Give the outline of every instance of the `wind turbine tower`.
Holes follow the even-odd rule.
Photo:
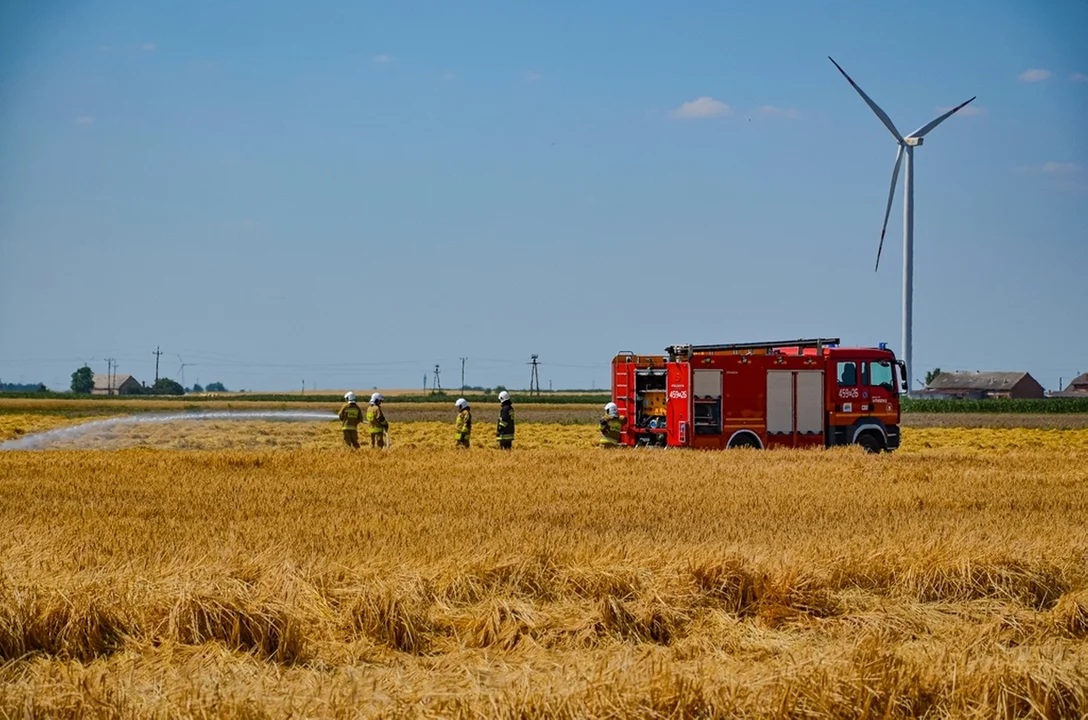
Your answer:
[[[893,169],[888,199],[878,249],[875,270],[879,268],[879,263],[902,160],[906,156],[905,171],[904,208],[903,275],[902,300],[902,358],[906,366],[906,378],[909,390],[913,370],[912,353],[913,291],[914,170],[913,157],[915,148],[923,145],[924,137],[941,123],[978,97],[973,97],[948,111],[908,135],[904,136],[898,131],[889,117],[853,80],[829,55],[830,60],[892,134],[898,145],[897,155]]]

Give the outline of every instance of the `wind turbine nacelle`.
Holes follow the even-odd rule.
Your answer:
[[[921,146],[924,142],[924,138],[920,137],[905,137],[904,140],[906,145],[911,146]]]

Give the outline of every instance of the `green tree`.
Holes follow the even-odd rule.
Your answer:
[[[198,383],[194,383],[192,387],[191,391],[195,393],[201,393],[205,392],[204,388],[199,384]]]
[[[941,369],[938,367],[931,370],[926,373],[925,380],[926,386],[930,385],[933,380],[941,373]]]
[[[90,367],[85,365],[74,372],[71,377],[71,392],[79,394],[89,394],[93,391],[94,383],[93,372]]]
[[[180,383],[168,378],[160,377],[151,388],[150,394],[161,395],[183,395],[185,392],[184,388]]]
[[[208,392],[227,392],[227,389],[222,382],[212,382],[207,385],[205,389]]]

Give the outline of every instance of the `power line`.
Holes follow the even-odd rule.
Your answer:
[[[530,363],[532,367],[531,374],[531,379],[529,389],[529,395],[539,395],[540,393],[538,368],[539,366],[538,359],[539,355],[532,354]]]

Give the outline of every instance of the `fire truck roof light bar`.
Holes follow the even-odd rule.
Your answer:
[[[754,342],[706,345],[674,345],[666,347],[664,351],[673,356],[688,352],[693,353],[736,350],[770,349],[780,347],[823,347],[837,345],[841,342],[839,338],[816,338],[785,341]]]

